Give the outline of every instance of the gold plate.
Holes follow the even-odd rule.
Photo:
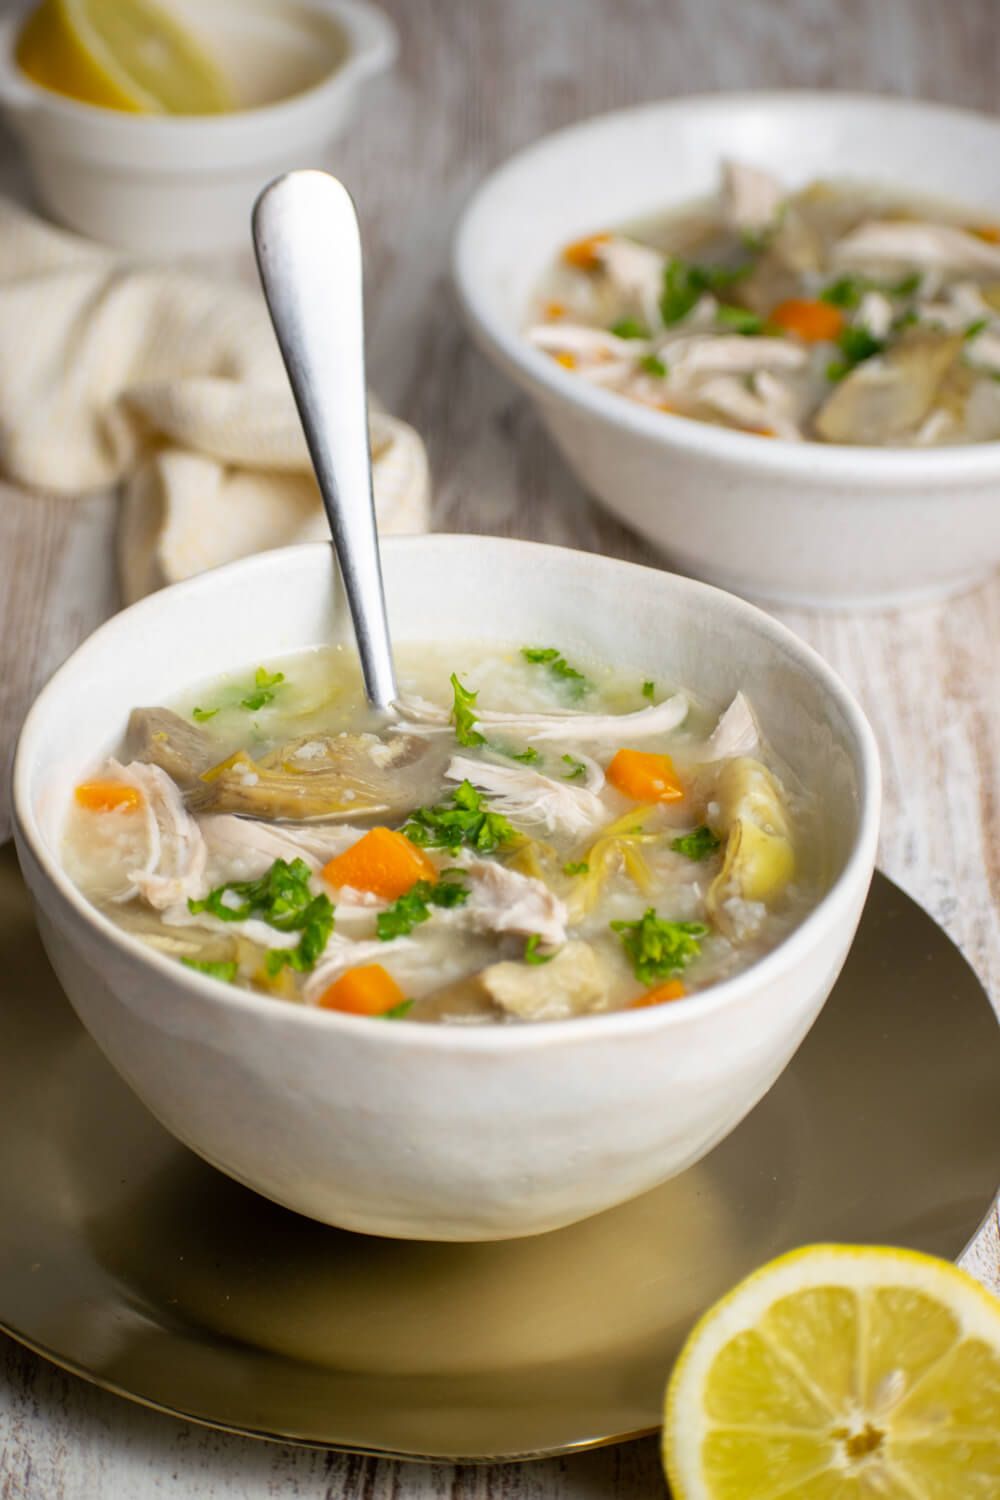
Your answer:
[[[211,1169],[167,1135],[112,1071],[75,1019],[42,953],[12,851],[0,850],[0,936],[5,992],[0,1056],[0,1327],[71,1371],[133,1399],[212,1426],[302,1443],[404,1457],[479,1460],[537,1456],[636,1436],[658,1426],[662,1386],[680,1342],[696,1316],[749,1269],[794,1245],[825,1239],[898,1243],[954,1257],[975,1232],[993,1196],[1000,1136],[1000,1032],[980,984],[956,948],[916,904],[878,874],[848,965],[819,1022],[780,1081],[739,1129],[698,1166],[658,1190],[577,1226],[531,1240],[463,1246],[368,1239],[329,1229],[276,1206]]]

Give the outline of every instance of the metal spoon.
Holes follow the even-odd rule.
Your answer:
[[[345,187],[331,175],[315,170],[296,170],[275,180],[258,196],[253,213],[253,236],[259,275],[300,416],[330,527],[356,636],[366,697],[374,709],[387,710],[398,696],[382,579],[372,489],[365,375],[361,240],[355,206]]]

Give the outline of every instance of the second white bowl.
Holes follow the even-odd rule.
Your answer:
[[[639,221],[715,190],[721,159],[732,156],[773,170],[793,188],[817,177],[850,177],[966,204],[1000,220],[1000,121],[968,112],[892,99],[823,93],[761,93],[680,99],[607,115],[555,134],[512,159],[483,183],[464,213],[454,245],[454,275],[470,330],[488,355],[531,394],[553,439],[583,484],[683,570],[746,594],[779,603],[834,607],[896,605],[959,591],[984,578],[1000,561],[1000,442],[917,450],[833,446],[762,438],[651,410],[586,383],[528,344],[523,335],[530,300],[561,247],[586,233]]]

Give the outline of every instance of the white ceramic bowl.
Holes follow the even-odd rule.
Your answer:
[[[980,580],[1000,562],[1000,442],[915,451],[766,440],[641,407],[577,378],[521,338],[530,298],[561,247],[580,235],[648,216],[716,189],[721,158],[729,156],[774,169],[792,188],[818,176],[851,176],[953,200],[1000,220],[1000,121],[964,111],[888,98],[812,93],[758,93],[673,100],[600,117],[555,134],[511,159],[482,184],[461,219],[454,247],[454,275],[470,330],[488,355],[534,397],[549,433],[583,484],[684,570],[764,600],[835,607],[891,605],[958,591]]]
[[[831,843],[833,886],[799,928],[761,963],[707,992],[667,1006],[568,1021],[492,1027],[454,1027],[384,1022],[299,1007],[211,982],[127,936],[87,903],[60,868],[59,827],[73,784],[119,743],[132,705],[162,702],[197,680],[349,634],[328,546],[320,543],[256,556],[164,590],[119,614],[82,645],[44,689],[25,722],[13,774],[18,851],[49,957],[82,1020],[110,1060],[164,1125],[207,1160],[269,1197],[322,1221],[381,1235],[472,1240],[526,1235],[573,1222],[648,1189],[692,1164],[734,1127],[781,1072],[820,1010],[852,941],[873,869],[880,797],[877,753],[868,723],[840,681],[806,645],[755,608],[699,583],[597,556],[492,537],[435,536],[388,541],[383,549],[392,627],[397,641],[546,639],[632,667],[641,675],[691,684],[711,703],[724,704],[739,686],[748,691],[773,742],[824,801]]]
[[[66,98],[36,85],[18,67],[13,54],[25,9],[0,22],[0,109],[25,150],[39,198],[56,219],[84,234],[137,253],[160,256],[247,248],[253,200],[270,179],[293,167],[332,166],[331,143],[353,113],[362,83],[392,64],[398,46],[392,21],[365,0],[173,0],[173,8],[189,19],[223,66],[241,107],[232,113],[192,117],[141,115],[100,108]]]

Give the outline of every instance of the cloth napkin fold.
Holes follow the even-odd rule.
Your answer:
[[[161,585],[251,552],[329,535],[301,429],[263,298],[242,284],[171,266],[146,266],[43,222],[10,201],[0,199],[0,472],[13,483],[70,496],[125,483],[118,542],[122,587],[127,603]],[[373,405],[370,422],[375,499],[381,531],[419,532],[428,528],[429,482],[425,449],[416,431]]]

